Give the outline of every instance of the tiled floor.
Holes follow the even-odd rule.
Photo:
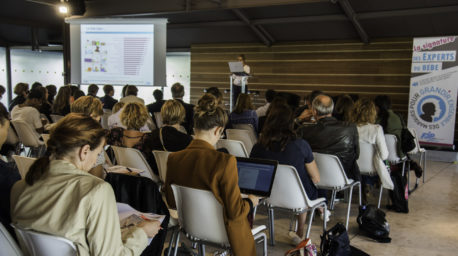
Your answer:
[[[388,244],[382,244],[360,235],[356,219],[358,211],[356,200],[352,205],[349,232],[352,245],[372,255],[458,255],[458,165],[450,163],[428,162],[425,185],[421,181],[419,188],[409,197],[409,213],[405,214],[392,212],[385,209],[388,196],[387,192],[383,195],[382,208],[387,214],[387,219],[390,224],[391,230],[390,235],[392,242]],[[275,226],[276,246],[268,246],[268,255],[284,255],[284,252],[291,248],[287,234],[289,227],[289,215],[280,211],[276,211]],[[344,222],[346,206],[343,202],[336,205],[331,217],[328,228],[339,222]],[[311,237],[313,242],[319,246],[322,220],[316,216],[312,228]],[[266,210],[261,208],[258,212],[255,224],[267,224]],[[212,248],[207,248],[207,255],[212,255]],[[261,246],[258,246],[258,255],[261,255]]]

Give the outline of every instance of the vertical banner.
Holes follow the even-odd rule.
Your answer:
[[[453,146],[454,137],[458,79],[458,63],[456,60],[456,54],[458,47],[458,38],[453,36],[449,37],[414,38],[413,49],[409,100],[408,119],[408,127],[416,130],[418,138],[422,144],[426,144],[440,146]]]

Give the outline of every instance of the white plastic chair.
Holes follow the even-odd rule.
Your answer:
[[[18,239],[23,251],[27,252],[27,255],[36,256],[77,256],[77,251],[76,246],[70,240],[60,237],[30,230],[23,229],[17,225],[12,225],[15,229]]]
[[[403,177],[406,173],[407,175],[407,184],[409,193],[413,191],[410,190],[410,164],[408,160],[407,156],[402,157],[402,158],[398,155],[397,150],[397,145],[398,141],[396,136],[392,134],[385,134],[385,139],[386,143],[389,153],[388,160],[390,164],[398,164],[402,163],[402,175]]]
[[[247,151],[242,141],[221,139],[217,141],[216,147],[217,149],[222,148],[224,148],[228,150],[229,154],[230,154],[237,157],[241,157],[248,158],[249,156]]]
[[[162,127],[163,126],[162,117],[160,112],[154,112],[154,116],[153,116],[156,122],[156,125],[158,129]]]
[[[24,179],[31,166],[37,159],[35,158],[26,157],[17,155],[13,155],[12,157],[14,160],[17,166],[22,179]]]
[[[53,123],[57,123],[58,121],[64,117],[64,116],[53,114],[50,115],[50,116],[53,122]]]
[[[216,199],[212,192],[205,190],[196,189],[172,184],[172,186],[178,213],[180,226],[182,230],[192,242],[199,244],[199,255],[205,255],[205,244],[207,244],[229,250],[230,244],[228,239],[223,217],[223,207]],[[267,256],[267,244],[266,235],[263,231],[267,228],[263,225],[251,229],[255,241],[261,240],[264,246],[263,255]],[[175,240],[175,250],[179,241],[179,232]]]
[[[422,167],[423,171],[423,183],[425,183],[426,167],[427,163],[426,165],[427,150],[424,148],[422,148],[419,142],[415,129],[411,128],[409,128],[409,130],[414,137],[416,147],[411,151],[407,153],[412,155],[419,154],[420,156],[420,166]]]
[[[359,141],[360,154],[358,159],[357,162],[358,165],[360,170],[360,174],[366,176],[378,176],[377,172],[374,165],[374,157],[377,152],[375,149],[373,144],[370,144],[363,141]],[[383,190],[383,185],[381,185],[380,188],[378,203],[378,208],[380,208]]]
[[[361,205],[361,183],[348,178],[342,165],[338,157],[334,155],[319,153],[314,152],[313,154],[316,163],[319,170],[320,178],[320,182],[316,186],[321,189],[332,190],[332,195],[329,208],[332,210],[334,209],[334,204],[337,192],[344,190],[349,190],[349,196],[347,210],[346,223],[346,227],[348,230],[348,225],[350,214],[351,205],[353,189],[355,186],[359,186],[359,205]]]
[[[235,124],[232,126],[236,129],[239,129],[248,130],[249,132],[250,137],[252,141],[253,145],[257,143],[257,134],[254,128],[251,124]]]
[[[112,114],[112,110],[107,109],[103,109],[103,113],[104,112],[101,119],[101,124],[104,129],[109,129],[108,124],[108,119]]]
[[[155,150],[153,152],[156,162],[158,169],[159,177],[162,183],[165,183],[167,170],[167,163],[168,157],[171,152],[167,151],[163,151]]]
[[[231,140],[235,140],[243,142],[244,145],[249,156],[254,145],[254,144],[251,138],[250,131],[242,129],[226,129],[226,133],[227,139]]]
[[[32,126],[25,122],[21,120],[12,120],[11,122],[13,125],[15,129],[20,140],[24,147],[29,147],[30,149],[27,155],[28,156],[41,156],[41,153],[44,152],[45,146],[44,148],[44,143],[41,139],[40,141],[40,136]]]
[[[265,200],[268,207],[270,242],[271,246],[275,244],[274,233],[274,208],[284,209],[293,212],[295,216],[307,211],[311,211],[306,234],[306,238],[310,237],[310,232],[312,223],[314,216],[315,209],[319,207],[324,207],[324,214],[326,214],[326,198],[320,198],[313,200],[309,199],[304,189],[301,181],[296,169],[292,166],[286,165],[278,165],[270,197]],[[297,223],[294,215],[289,229],[296,232],[297,228]],[[323,230],[326,230],[326,216],[324,216],[323,223]],[[295,223],[293,230],[293,223]]]
[[[146,171],[140,174],[140,175],[151,179],[156,182],[159,182],[159,177],[153,173],[151,168],[141,152],[139,150],[132,148],[123,147],[111,146],[115,155],[116,161],[118,165],[140,169]]]
[[[3,225],[4,224],[0,223],[0,256],[22,256],[23,254],[21,250],[14,239],[6,229]]]

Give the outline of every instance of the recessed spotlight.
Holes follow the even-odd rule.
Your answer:
[[[68,7],[64,5],[60,5],[58,9],[59,9],[59,12],[63,14],[67,14],[68,12]]]

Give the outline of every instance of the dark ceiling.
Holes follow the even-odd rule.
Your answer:
[[[408,37],[450,35],[458,35],[458,0],[307,0],[303,1],[291,0],[244,0],[129,0],[85,0],[86,11],[85,17],[127,16],[132,17],[163,17],[168,18],[167,42],[169,50],[180,50],[185,49],[196,43],[211,43],[260,42],[269,45],[280,42],[318,40],[355,39],[367,42],[374,38],[393,37]],[[33,41],[41,45],[62,44],[62,33],[64,17],[57,12],[57,0],[0,0],[0,46],[32,45]]]

